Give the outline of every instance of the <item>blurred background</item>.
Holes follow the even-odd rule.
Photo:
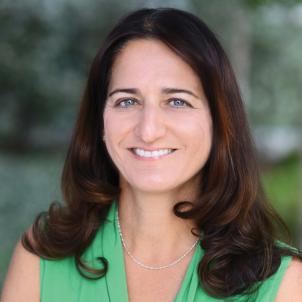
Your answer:
[[[270,200],[289,226],[294,244],[302,246],[302,103],[302,2],[295,0],[176,0],[172,1],[106,0],[38,0],[16,1],[2,0],[0,4],[0,289],[14,247],[21,233],[28,227],[39,212],[47,209],[52,200],[62,201],[60,190],[60,178],[64,160],[90,64],[105,35],[122,15],[137,8],[168,6],[190,11],[201,17],[217,35],[232,61],[246,104],[246,108],[258,151],[264,186]]]

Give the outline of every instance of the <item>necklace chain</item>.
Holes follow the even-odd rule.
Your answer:
[[[123,237],[120,225],[118,211],[117,212],[116,217],[117,215],[117,220],[118,228],[121,240],[124,248],[127,253],[134,262],[140,266],[146,269],[153,270],[159,270],[169,268],[177,264],[187,256],[193,249],[196,245],[198,243],[199,239],[197,239],[191,247],[180,257],[171,263],[166,265],[160,266],[154,267],[156,266],[150,266],[143,263],[130,253],[130,252],[127,246]]]

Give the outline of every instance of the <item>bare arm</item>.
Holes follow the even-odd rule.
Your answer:
[[[275,301],[276,302],[301,302],[302,300],[302,262],[296,258],[294,258],[291,262],[285,274],[280,286],[277,297]]]
[[[20,241],[19,241],[16,246],[10,263],[6,278],[5,280],[1,297],[1,302],[29,302],[27,301],[36,302],[40,302],[40,282],[39,273],[40,269],[39,264],[39,257],[25,250]]]

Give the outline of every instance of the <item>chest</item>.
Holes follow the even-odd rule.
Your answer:
[[[129,302],[152,302],[156,301],[167,302],[173,302],[177,294],[180,289],[190,261],[190,257],[182,262],[171,268],[160,270],[148,270],[139,266],[135,263],[126,255],[125,260],[126,277]]]

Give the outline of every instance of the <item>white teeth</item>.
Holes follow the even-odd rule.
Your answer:
[[[146,151],[142,149],[135,148],[133,149],[136,155],[143,157],[157,157],[171,153],[174,150],[170,149],[162,149],[154,151]]]

